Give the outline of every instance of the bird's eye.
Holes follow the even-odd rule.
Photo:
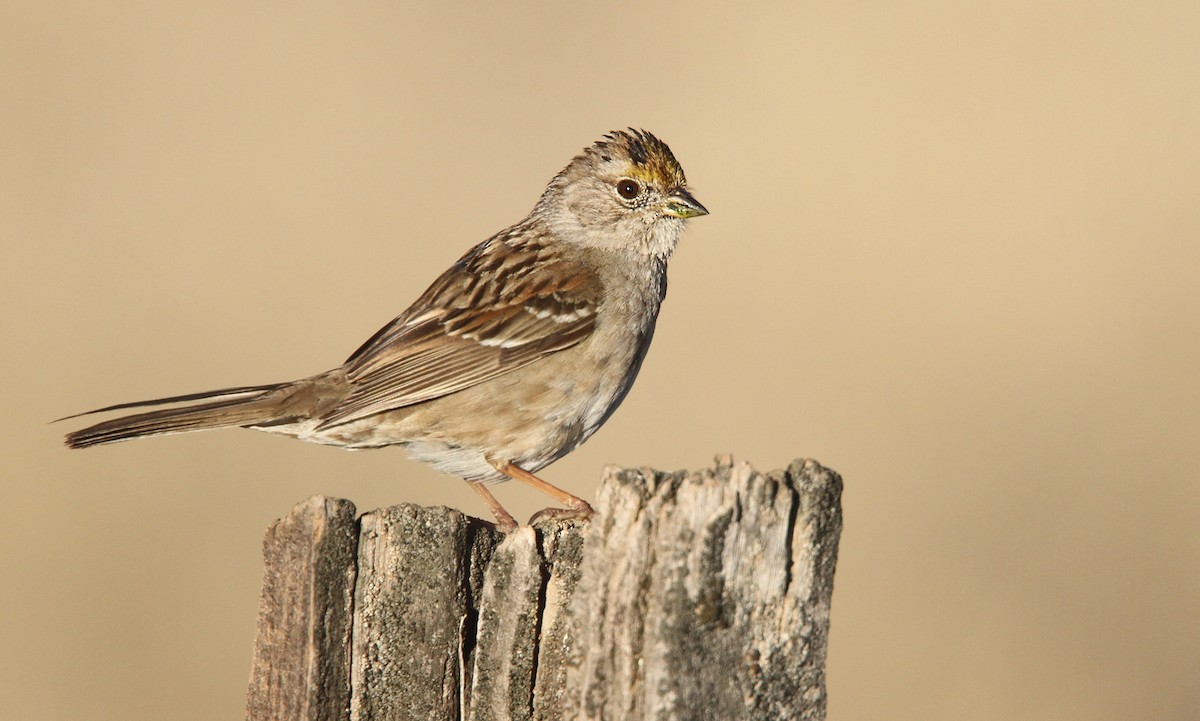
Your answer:
[[[627,200],[631,200],[637,197],[641,191],[641,187],[636,181],[629,179],[621,179],[617,184],[616,189],[619,195]]]

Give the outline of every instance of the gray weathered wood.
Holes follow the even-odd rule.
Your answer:
[[[764,474],[721,457],[714,468],[688,474],[607,468],[597,494],[597,516],[588,523],[548,521],[503,537],[486,524],[448,509],[399,506],[364,515],[360,524],[350,680],[344,694],[355,721],[391,719],[562,721],[569,719],[822,719],[825,711],[824,670],[832,584],[841,524],[839,476],[811,461],[796,461],[787,469]],[[264,678],[297,687],[272,691],[277,698],[305,692],[296,675],[268,674]],[[283,621],[268,618],[266,582],[258,645]],[[303,554],[291,554],[298,577],[312,574]],[[312,617],[296,616],[294,623],[312,623]]]
[[[840,478],[811,461],[795,462],[789,469],[764,475],[723,458],[714,469],[691,474],[609,469],[599,491],[598,517],[586,534],[579,580],[571,609],[575,655],[566,675],[567,697],[561,719],[815,719],[824,717],[824,666],[833,575],[840,526]]]
[[[289,515],[270,525],[262,542],[265,568],[251,678],[247,696],[246,715],[247,721],[342,720],[349,718],[351,614],[356,565],[357,529],[354,505],[348,501],[314,497],[295,506]]]
[[[500,536],[477,520],[450,509],[401,505],[366,514],[360,520],[359,568],[355,597],[351,697],[351,721],[457,719],[467,702],[465,692],[470,686],[468,657],[475,637],[476,600],[482,587],[484,565]]]
[[[529,719],[533,704],[534,676],[537,663],[538,636],[544,571],[536,534],[533,528],[523,527],[512,533],[497,546],[488,564],[479,605],[479,615],[474,649],[471,704],[466,718],[470,721],[524,721]]]

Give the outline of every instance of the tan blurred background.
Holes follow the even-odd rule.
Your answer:
[[[590,495],[604,463],[699,469],[726,450],[766,471],[811,456],[845,475],[844,518],[828,673],[831,719],[1194,719],[1200,717],[1200,3],[1184,2],[781,3],[747,8],[724,2],[609,4],[591,11],[540,2],[456,7],[435,3],[8,3],[0,13],[0,237],[3,243],[4,495],[0,543],[0,715],[13,719],[240,719],[255,621],[263,527],[311,493],[352,498],[361,511],[409,500],[485,512],[467,488],[391,451],[353,454],[248,432],[215,432],[68,453],[51,418],[111,403],[233,385],[291,379],[335,366],[469,246],[525,215],[552,174],[604,131],[634,124],[670,142],[711,216],[692,223],[671,267],[671,289],[653,349],[634,392],[597,438],[545,474],[577,494]],[[497,493],[524,518],[541,500],[510,484]]]

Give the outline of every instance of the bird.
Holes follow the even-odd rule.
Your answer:
[[[650,132],[631,128],[609,132],[578,154],[551,180],[527,217],[471,248],[425,290],[409,307],[375,333],[335,369],[290,382],[236,387],[108,406],[58,420],[136,408],[168,406],[112,419],[66,434],[66,446],[78,449],[148,436],[239,426],[352,450],[401,445],[410,456],[467,481],[495,517],[498,530],[509,533],[519,525],[488,488],[488,484],[512,479],[528,484],[558,502],[532,518],[590,518],[594,512],[590,504],[534,475],[590,438],[625,399],[647,354],[667,287],[667,265],[688,220],[709,214],[690,190],[682,168],[669,147]]]

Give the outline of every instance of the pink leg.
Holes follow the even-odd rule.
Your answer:
[[[482,498],[497,520],[497,528],[504,534],[510,533],[516,529],[518,525],[514,518],[506,510],[482,482],[475,482],[467,481],[468,485]]]
[[[491,464],[501,473],[508,477],[522,482],[550,496],[564,505],[565,509],[548,508],[535,514],[531,521],[546,517],[557,518],[577,518],[588,519],[594,515],[594,509],[585,501],[544,481],[533,474],[510,462],[498,463]]]

